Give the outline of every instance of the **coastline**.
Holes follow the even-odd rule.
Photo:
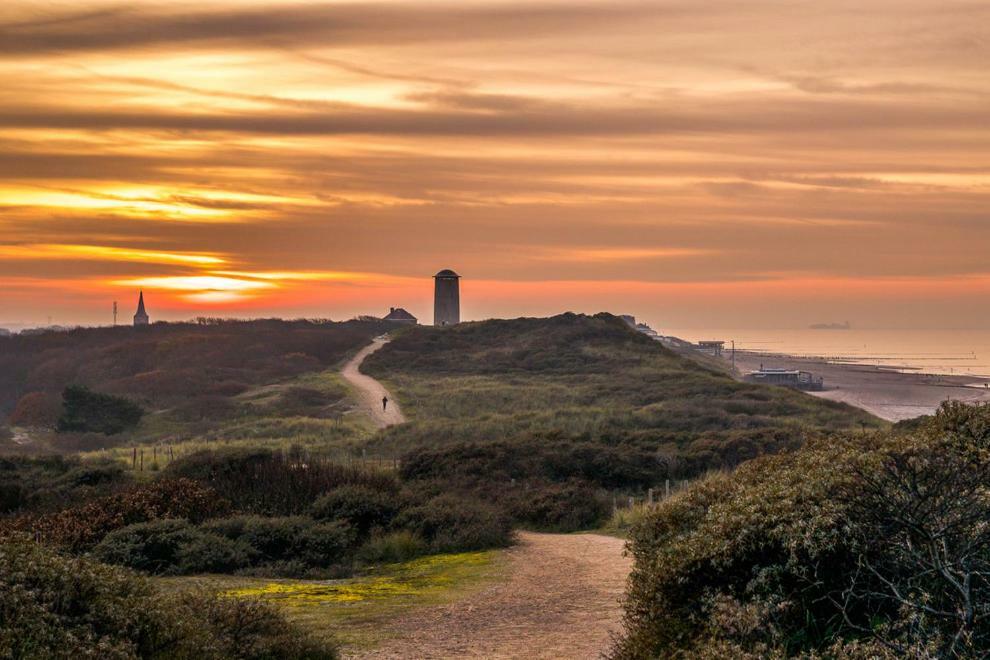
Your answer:
[[[800,357],[768,352],[737,350],[735,354],[738,375],[764,367],[803,370],[824,378],[825,390],[808,393],[819,397],[848,403],[889,421],[895,422],[933,413],[941,403],[949,399],[969,403],[990,403],[990,389],[984,386],[990,382],[990,378],[954,375],[937,375],[897,371],[865,364],[845,363],[830,363],[824,358]],[[731,359],[728,350],[722,358],[727,362]]]

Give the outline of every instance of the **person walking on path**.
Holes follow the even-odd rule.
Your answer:
[[[389,401],[388,397],[384,396],[382,400],[383,411],[384,413],[387,409],[387,405]]]

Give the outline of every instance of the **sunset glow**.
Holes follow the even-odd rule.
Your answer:
[[[464,275],[464,318],[550,314],[565,311],[633,313],[662,327],[711,323],[797,327],[832,318],[877,327],[919,322],[936,327],[985,327],[990,321],[990,162],[988,4],[936,0],[900,0],[767,3],[608,0],[584,3],[507,0],[464,3],[367,0],[363,2],[212,0],[195,3],[9,0],[0,9],[0,276],[0,322],[107,323],[112,300],[130,306],[143,288],[153,319],[204,315],[348,317],[402,307],[430,319],[430,275],[447,266]]]

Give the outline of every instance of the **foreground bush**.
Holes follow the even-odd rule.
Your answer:
[[[707,478],[661,504],[635,528],[631,547],[635,561],[626,611],[627,633],[613,652],[615,658],[692,657],[758,657],[815,654],[833,657],[986,657],[990,652],[990,430],[990,408],[948,404],[921,427],[867,439],[820,441],[790,455],[769,457],[746,464],[735,473]]]
[[[149,582],[121,569],[112,568],[90,560],[66,558],[34,542],[16,540],[0,543],[0,657],[9,658],[193,659],[217,660],[235,658],[256,660],[280,658],[317,660],[335,658],[337,653],[290,625],[278,611],[263,603],[222,598],[200,593],[172,595],[157,592]]]

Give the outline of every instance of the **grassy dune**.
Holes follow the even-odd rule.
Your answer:
[[[630,330],[621,320],[607,314],[592,317],[567,314],[548,319],[499,320],[464,324],[448,329],[410,328],[366,362],[366,371],[389,384],[413,422],[384,431],[373,445],[386,453],[418,448],[435,448],[466,442],[489,442],[531,436],[572,439],[659,451],[683,461],[687,473],[728,466],[759,454],[797,446],[809,435],[882,426],[881,420],[847,405],[821,400],[787,389],[762,387],[736,382],[725,373],[669,351],[660,344]]]

